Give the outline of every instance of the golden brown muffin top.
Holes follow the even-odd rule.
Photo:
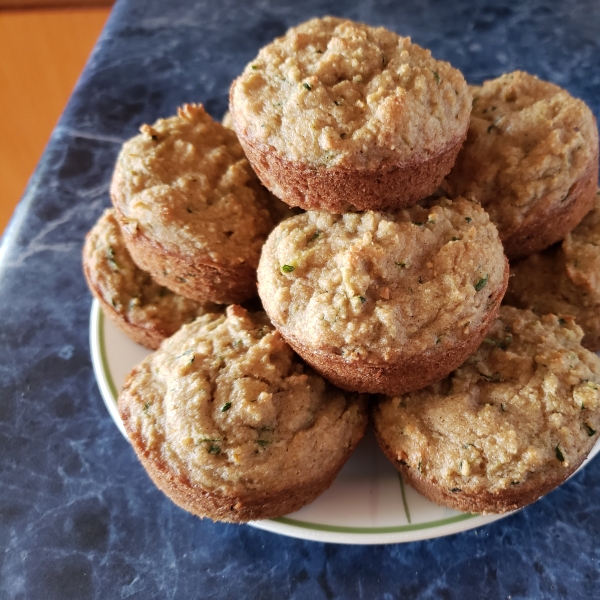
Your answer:
[[[245,262],[256,267],[262,244],[276,221],[270,212],[271,197],[261,185],[246,159],[235,133],[212,119],[201,105],[188,104],[180,108],[177,116],[159,120],[151,126],[143,124],[140,134],[124,144],[117,161],[111,192],[114,204],[131,225],[135,224],[146,237],[156,242],[168,252],[183,253],[190,257],[233,266]]]
[[[349,359],[391,360],[395,357],[421,353],[434,346],[454,345],[478,328],[489,308],[489,300],[504,283],[505,257],[496,229],[480,206],[464,199],[453,201],[443,198],[427,200],[407,209],[387,213],[370,211],[340,215],[311,211],[282,222],[268,238],[258,268],[259,294],[270,317],[287,333],[297,337],[314,349],[337,352]]]
[[[357,169],[376,168],[387,162],[396,164],[418,157],[425,159],[437,154],[466,131],[470,111],[471,97],[462,74],[445,62],[433,59],[429,51],[390,31],[339,18],[325,17],[310,20],[294,28],[262,49],[231,87],[231,108],[238,133],[274,149],[285,158],[316,166]]]
[[[517,71],[486,82],[480,87],[473,87],[473,106],[467,139],[446,182],[450,195],[462,195],[480,201],[498,228],[501,238],[506,239],[531,215],[544,213],[566,200],[571,186],[583,176],[587,167],[598,151],[598,134],[593,114],[583,101],[574,98],[558,86],[521,71]]]
[[[327,383],[300,361],[273,327],[264,313],[251,314],[239,306],[229,306],[226,315],[206,315],[181,329],[131,373],[119,398],[119,408],[130,434],[137,436],[148,455],[189,479],[191,485],[229,495],[240,495],[249,490],[278,490],[314,477],[315,470],[325,472],[339,465],[340,457],[345,456],[348,445],[362,436],[366,420],[366,399],[356,394],[344,393]]]
[[[531,312],[505,306],[476,353],[444,380],[419,391],[395,398],[385,398],[374,411],[376,426],[381,437],[397,456],[428,479],[449,490],[458,489],[471,494],[500,491],[523,483],[532,474],[546,473],[550,479],[560,470],[576,464],[590,451],[600,429],[600,359],[579,344],[583,333],[570,316],[560,322],[554,314],[538,318]]]
[[[183,297],[156,283],[149,274],[137,267],[133,261],[126,247],[113,210],[108,208],[99,219],[88,235],[83,256],[88,272],[97,292],[129,323],[142,327],[153,326],[164,332],[166,336],[171,335],[183,325],[206,313],[223,312],[223,307],[210,303],[200,303]]]

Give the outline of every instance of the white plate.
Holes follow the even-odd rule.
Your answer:
[[[380,544],[405,542],[439,537],[483,526],[508,515],[492,515],[484,516],[463,513],[439,506],[429,501],[408,486],[379,449],[373,436],[370,432],[357,448],[330,488],[310,504],[295,513],[279,518],[248,523],[254,527],[289,536],[315,541],[354,544]],[[94,370],[103,399],[111,416],[122,433],[127,437],[117,409],[117,394],[127,375],[150,351],[133,342],[117,329],[109,319],[105,319],[98,303],[93,301],[90,322],[90,344]],[[582,466],[600,449],[597,445]]]

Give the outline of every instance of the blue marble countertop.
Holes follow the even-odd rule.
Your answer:
[[[301,541],[243,526],[204,522],[177,508],[153,486],[104,408],[92,371],[88,341],[90,298],[81,270],[80,255],[84,235],[109,202],[108,189],[112,167],[121,143],[136,133],[139,124],[173,114],[180,103],[200,101],[218,119],[226,109],[229,83],[262,46],[288,27],[315,15],[334,14],[388,27],[431,49],[435,57],[448,60],[474,82],[520,68],[557,83],[584,100],[600,115],[600,4],[594,1],[536,0],[520,3],[485,0],[364,0],[261,0],[202,2],[183,0],[119,0],[5,235],[0,248],[0,599],[224,598],[299,599],[370,598],[515,599],[600,598],[600,458],[536,504],[484,528],[433,540],[385,546],[349,546]]]

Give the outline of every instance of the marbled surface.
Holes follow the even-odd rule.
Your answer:
[[[539,0],[525,3],[455,0],[357,1],[225,0],[216,3],[175,0],[119,1],[1,243],[0,259],[0,599],[221,598],[443,598],[600,598],[600,458],[544,499],[516,514],[482,529],[434,540],[387,546],[345,546],[293,540],[249,527],[202,522],[180,510],[155,489],[105,410],[93,377],[88,344],[90,298],[80,269],[82,238],[109,201],[108,188],[112,166],[121,142],[134,134],[140,123],[172,114],[182,102],[201,101],[217,119],[225,110],[229,83],[261,46],[288,27],[314,15],[335,14],[387,26],[432,49],[435,57],[451,61],[472,83],[519,67],[556,82],[586,101],[600,115],[600,5],[594,1]]]

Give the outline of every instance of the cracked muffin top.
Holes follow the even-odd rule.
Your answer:
[[[326,17],[310,20],[294,28],[262,49],[232,86],[230,101],[236,129],[264,146],[273,148],[285,158],[315,166],[338,167],[353,169],[372,169],[388,163],[401,163],[417,156],[423,159],[437,154],[451,142],[461,138],[466,130],[471,108],[471,96],[462,74],[446,62],[435,60],[429,51],[382,27],[376,28],[340,18]]]
[[[558,86],[521,71],[517,71],[486,82],[480,87],[472,87],[473,104],[468,135],[445,185],[451,196],[460,195],[475,199],[481,203],[497,226],[502,239],[513,233],[533,212],[541,214],[566,200],[572,186],[584,176],[591,161],[597,160],[598,146],[598,134],[594,117],[587,105]]]
[[[449,491],[473,494],[514,489],[533,476],[555,480],[557,474],[570,472],[592,448],[600,428],[600,359],[579,344],[583,333],[570,316],[561,320],[552,314],[539,318],[531,312],[504,306],[478,351],[443,381],[416,392],[399,397],[383,399],[374,412],[378,434],[397,457],[415,471],[415,477],[422,477]]]
[[[118,158],[111,188],[113,203],[129,225],[136,225],[141,232],[168,252],[182,253],[200,260],[234,266],[244,262],[256,267],[264,240],[278,219],[271,204],[278,203],[261,185],[249,164],[234,132],[213,120],[200,105],[188,104],[179,109],[177,116],[159,120],[151,126],[143,124],[140,134],[124,144]]]
[[[314,349],[336,352],[349,359],[392,360],[398,355],[422,354],[427,348],[452,346],[475,331],[487,315],[490,301],[505,284],[506,261],[496,229],[480,206],[464,199],[428,199],[407,209],[387,213],[370,211],[340,215],[310,211],[282,222],[267,239],[258,270],[259,294],[270,317],[285,333],[297,337]]]
[[[128,378],[119,398],[119,408],[130,435],[134,435],[146,454],[189,480],[191,485],[227,495],[241,494],[249,490],[273,490],[282,489],[336,466],[363,434],[367,421],[366,397],[342,392],[329,384],[301,362],[273,327],[264,313],[250,313],[238,306],[229,306],[226,315],[206,315],[185,326],[136,368]]]

